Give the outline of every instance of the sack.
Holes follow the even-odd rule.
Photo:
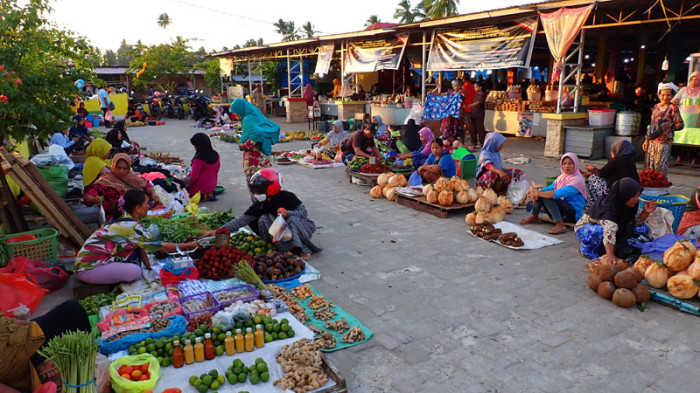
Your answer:
[[[22,304],[26,306],[33,312],[48,291],[40,287],[31,275],[26,274],[4,273],[0,273],[0,293],[3,293],[0,297],[0,311],[6,315],[12,317],[10,310],[14,309]]]
[[[115,110],[115,106],[114,102],[110,101],[108,105],[108,108],[110,111]]]
[[[160,365],[156,357],[145,353],[143,354],[128,356],[122,356],[110,364],[109,373],[111,377],[113,390],[117,393],[140,392],[147,390],[153,390],[157,383],[160,376]],[[133,381],[125,379],[119,375],[118,370],[122,365],[130,366],[147,364],[149,364],[150,379],[143,381]]]
[[[114,120],[113,114],[112,114],[111,110],[107,110],[105,114],[105,121],[110,122]]]
[[[525,175],[521,175],[520,180],[510,182],[507,190],[506,195],[511,202],[515,206],[522,204],[528,194],[528,192],[530,185]]]
[[[51,165],[46,167],[38,166],[37,169],[42,176],[63,200],[68,195],[68,167],[61,165]]]
[[[288,229],[287,223],[283,216],[280,213],[273,222],[268,231],[273,237],[273,242],[287,241],[291,240],[292,236],[292,232]]]
[[[161,281],[163,285],[167,288],[169,286],[174,285],[186,279],[195,280],[199,278],[198,270],[194,267],[188,267],[183,269],[179,269],[172,271],[166,268],[161,269],[160,274]]]

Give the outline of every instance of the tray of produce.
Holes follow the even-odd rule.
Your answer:
[[[189,320],[207,314],[212,315],[220,309],[220,302],[209,292],[202,293],[180,298],[178,300],[184,312],[185,317]]]
[[[251,232],[241,230],[235,233],[231,237],[231,245],[242,250],[244,250],[251,256],[255,256],[261,254],[266,254],[275,250],[275,248],[273,244],[263,239]]]
[[[242,285],[234,287],[213,292],[212,291],[212,295],[220,302],[222,308],[226,307],[229,305],[238,301],[249,302],[247,301],[253,300],[259,297],[259,293],[253,286],[247,285]]]
[[[392,168],[390,168],[384,164],[370,164],[368,163],[359,168],[359,173],[365,175],[374,176],[374,175],[378,176],[383,173],[390,172]]]
[[[244,250],[228,246],[230,247],[215,247],[206,249],[202,257],[195,261],[195,265],[201,278],[219,279],[230,278],[234,276],[232,269],[232,265],[240,261],[245,261],[252,264],[252,257]]]
[[[264,283],[271,283],[287,281],[295,279],[301,276],[305,268],[305,262],[300,258],[289,253],[283,253],[275,251],[271,253],[256,256],[254,260],[253,267],[256,273]]]
[[[363,157],[358,157],[360,158],[356,158],[349,163],[348,170],[356,172],[362,167],[370,161],[367,158]]]

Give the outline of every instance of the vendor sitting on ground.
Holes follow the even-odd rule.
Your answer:
[[[421,145],[418,149],[412,152],[408,153],[403,153],[399,154],[399,158],[404,160],[408,158],[412,158],[412,164],[416,169],[423,165],[431,153],[431,146],[434,139],[434,134],[430,128],[424,127],[418,133],[419,138]]]
[[[105,138],[112,146],[112,148],[119,152],[130,154],[139,154],[140,145],[136,142],[131,142],[127,132],[127,128],[125,120],[120,120],[115,123],[113,128],[108,132]]]
[[[90,185],[103,173],[109,171],[111,165],[108,158],[112,146],[105,140],[101,138],[97,138],[88,145],[86,152],[86,159],[82,170],[84,190],[87,190]]]
[[[89,114],[89,113],[85,107],[85,103],[80,101],[78,109],[76,111],[77,114],[82,116],[86,119]]]
[[[56,130],[49,141],[49,145],[57,145],[62,147],[67,155],[73,152],[76,149],[78,140],[79,141],[80,137],[76,136],[72,138],[69,137],[69,130],[68,128],[62,131],[60,130]]]
[[[326,136],[318,145],[320,147],[328,145],[325,150],[329,150],[329,153],[333,153],[333,157],[336,151],[340,151],[341,143],[344,139],[347,139],[350,135],[344,128],[342,120],[338,120],[332,123],[332,129]]]
[[[689,198],[685,211],[679,224],[677,233],[692,240],[698,240],[700,237],[700,187],[698,187]]]
[[[376,138],[386,137],[391,136],[391,129],[387,124],[383,123],[382,117],[380,115],[376,115],[372,117],[372,123],[375,125],[376,129]]]
[[[502,165],[502,160],[500,152],[506,140],[504,136],[497,132],[490,132],[485,137],[484,144],[478,159],[476,180],[477,184],[483,188],[491,188],[499,195],[505,193],[511,181],[518,181],[522,175],[521,169],[504,169]]]
[[[420,139],[419,134],[421,127],[417,125],[414,119],[409,119],[406,124],[405,131],[401,137],[396,143],[398,149],[401,154],[409,154],[404,158],[408,158],[412,152],[421,148],[423,143]]]
[[[192,168],[189,180],[188,191],[190,195],[194,195],[198,192],[200,193],[202,202],[211,201],[216,201],[217,199],[214,194],[218,180],[218,174],[220,167],[220,156],[213,148],[209,136],[201,132],[195,134],[190,140],[196,152],[192,160]]]
[[[311,242],[311,238],[316,229],[315,223],[308,218],[307,211],[302,202],[291,192],[282,190],[282,175],[272,168],[265,168],[255,173],[250,179],[249,186],[257,201],[242,215],[224,225],[232,233],[247,225],[259,236],[267,241],[273,241],[272,235],[269,234],[269,228],[279,214],[285,219],[292,234],[290,239],[284,238],[274,243],[278,251],[285,252],[293,252],[298,254],[304,259],[308,259],[312,253],[319,252],[323,250]],[[204,235],[209,236],[214,235],[213,231]]]
[[[611,150],[611,157],[603,168],[598,169],[591,165],[586,166],[587,171],[592,172],[587,181],[588,198],[586,204],[586,208],[590,207],[598,200],[609,192],[609,186],[616,181],[625,177],[629,177],[634,179],[639,182],[639,178],[635,162],[636,150],[632,144],[626,140],[620,140],[613,144]]]
[[[139,189],[131,189],[120,198],[119,207],[123,212],[119,218],[106,223],[88,238],[76,257],[75,264],[78,279],[89,284],[114,284],[133,281],[141,277],[141,270],[140,263],[143,263],[146,269],[151,269],[147,253],[159,251],[173,252],[178,249],[185,250],[190,250],[199,246],[197,241],[176,244],[159,241],[150,233],[143,228],[139,222],[142,217],[146,217],[150,207],[149,200],[145,192]]]
[[[90,333],[91,329],[87,314],[81,305],[76,300],[68,300],[42,316],[35,318],[32,322],[5,316],[0,311],[0,345],[2,356],[0,356],[0,392],[7,393],[17,393],[21,391],[35,391],[44,383],[55,383],[59,389],[62,385],[61,375],[55,364],[37,353],[47,342],[55,337],[70,332],[80,330]]]
[[[641,210],[638,204],[640,195],[643,188],[637,181],[631,178],[624,178],[613,183],[608,194],[596,202],[591,208],[587,210],[575,226],[576,237],[581,241],[580,252],[585,256],[591,259],[595,259],[604,254],[604,261],[610,264],[616,263],[619,258],[626,258],[630,255],[627,245],[627,239],[635,237],[635,230],[632,225],[638,226],[644,223],[650,215],[656,208],[656,202],[645,202]]]
[[[439,167],[442,176],[449,178],[456,175],[456,167],[451,155],[445,153],[443,146],[443,139],[434,139],[431,144],[431,153],[425,162],[417,171],[424,181],[431,183],[435,182],[437,180],[433,175],[428,173],[438,173],[435,167]]]
[[[586,200],[586,183],[579,169],[579,159],[574,153],[565,153],[560,160],[561,174],[554,183],[538,191],[534,191],[533,199],[534,203],[531,216],[521,220],[520,224],[528,224],[537,221],[540,211],[544,206],[545,212],[555,221],[555,226],[548,233],[553,234],[560,234],[567,231],[565,223],[575,223],[580,219],[583,213]]]
[[[69,137],[72,139],[77,136],[79,138],[76,143],[76,147],[73,151],[83,151],[89,144],[94,138],[90,133],[88,129],[85,125],[85,118],[80,115],[75,115],[72,120],[76,122],[69,130]]]
[[[130,156],[123,153],[119,153],[112,157],[110,171],[104,171],[96,181],[84,190],[84,200],[86,205],[90,206],[98,204],[102,204],[105,212],[105,216],[107,221],[117,218],[121,215],[121,210],[119,204],[120,198],[128,191],[132,189],[136,189],[144,191],[150,198],[153,206],[159,205],[160,201],[152,184],[131,170],[132,162]]]
[[[381,160],[379,149],[375,146],[374,137],[376,133],[375,129],[370,121],[363,121],[363,131],[353,133],[348,139],[345,144],[345,149],[342,150],[343,156],[343,162],[346,164],[357,157],[364,157],[368,158],[374,156]]]

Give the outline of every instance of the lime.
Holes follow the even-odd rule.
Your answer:
[[[266,324],[264,328],[266,332],[272,332],[273,328],[273,325],[271,323],[267,323],[269,324]]]
[[[287,338],[287,334],[284,332],[280,332],[278,336],[279,339],[282,340]]]
[[[139,354],[143,354],[146,353],[146,348],[144,347],[139,347],[137,351]]]
[[[161,363],[162,368],[163,367],[167,367],[171,365],[171,359],[168,357],[165,357]]]
[[[270,376],[268,372],[267,371],[260,373],[260,380],[263,382],[267,382],[269,380]]]
[[[192,385],[194,385],[195,381],[198,379],[196,375],[195,377],[194,375],[189,378],[189,383]]]
[[[245,374],[248,374],[249,370],[249,368],[245,366],[241,367],[241,372]]]
[[[214,370],[211,370],[208,374],[214,378],[218,377],[218,375],[219,375],[217,370],[216,369],[212,369]]]
[[[209,386],[211,385],[212,381],[212,377],[209,375],[208,375],[202,379],[204,385]]]
[[[218,389],[221,385],[218,381],[217,379],[217,381],[213,381],[211,385],[210,386],[211,389]]]
[[[271,333],[271,335],[273,340],[277,340],[278,338],[278,333],[276,332],[275,332]]]
[[[222,385],[225,383],[226,379],[223,375],[219,375],[217,378],[217,380],[221,386]]]
[[[197,329],[196,331],[195,329],[194,335],[198,337],[202,337],[204,334],[203,330],[201,329]]]
[[[261,316],[260,315],[256,315],[253,319],[253,321],[257,326],[257,324],[261,324],[262,322],[263,321]]]
[[[286,323],[282,323],[280,326],[280,330],[284,332],[288,331],[289,329],[289,325]]]
[[[221,346],[217,346],[215,349],[216,356],[222,356],[224,352],[224,347],[220,345]]]
[[[145,340],[146,344],[149,345],[147,344],[152,344],[154,343],[154,339],[150,338],[149,338]]]
[[[218,341],[223,342],[225,341],[226,337],[226,333],[219,333],[217,339],[218,337]]]
[[[165,345],[165,350],[171,353],[173,349],[173,345],[170,343],[169,343]]]
[[[259,381],[259,377],[257,373],[251,375],[250,380],[251,384],[257,384]]]
[[[239,321],[235,323],[235,328],[237,329],[241,329],[243,328],[243,324]]]
[[[209,389],[207,385],[203,384],[201,384],[198,388],[199,392],[202,393],[206,393]]]
[[[266,324],[270,324],[272,322],[272,318],[268,316],[264,316],[266,317],[263,317],[263,322]]]
[[[239,383],[241,383],[245,382],[247,378],[247,374],[243,373],[239,373],[237,376],[237,379]]]
[[[280,321],[280,324],[289,324],[289,323],[288,319],[284,318]]]
[[[265,333],[264,337],[264,341],[265,343],[269,343],[269,342],[273,341],[273,338],[271,334],[267,333]]]
[[[253,325],[253,321],[250,319],[248,319],[244,324],[245,327],[251,327],[252,329]]]
[[[202,379],[203,379],[207,376],[209,375],[205,373],[203,374],[201,374],[199,378]]]
[[[264,372],[268,370],[267,365],[263,363],[258,363],[256,366],[256,370],[260,373]]]
[[[156,346],[153,344],[148,344],[146,347],[147,351],[150,352],[154,352],[156,350]]]
[[[218,334],[222,333],[222,330],[220,328],[216,327],[213,328],[213,333],[218,335]]]
[[[233,362],[234,367],[241,367],[243,366],[243,362],[239,359],[235,359]]]
[[[290,328],[286,333],[287,336],[291,338],[292,337],[294,337],[295,333],[295,331],[294,330]]]
[[[197,378],[193,384],[193,386],[196,388],[194,389],[198,389],[200,385],[202,385],[203,382],[202,381],[200,378]]]
[[[261,363],[265,363],[265,361],[261,358],[259,357],[255,359],[255,363],[256,365]]]
[[[233,368],[232,372],[237,375],[241,373],[242,371],[241,366],[238,366]]]
[[[151,355],[156,358],[163,358],[155,351],[149,353],[151,354]]]
[[[203,325],[199,328],[205,333],[209,332],[210,329],[209,329],[207,325]]]
[[[230,373],[228,374],[227,375],[227,379],[230,384],[235,384],[238,382],[236,374]]]

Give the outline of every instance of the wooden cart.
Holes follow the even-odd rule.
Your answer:
[[[437,204],[429,203],[424,195],[411,197],[400,194],[398,194],[397,204],[409,207],[419,211],[428,213],[440,218],[447,218],[452,213],[467,213],[474,210],[474,204],[460,204],[454,203],[448,206],[444,206]]]

